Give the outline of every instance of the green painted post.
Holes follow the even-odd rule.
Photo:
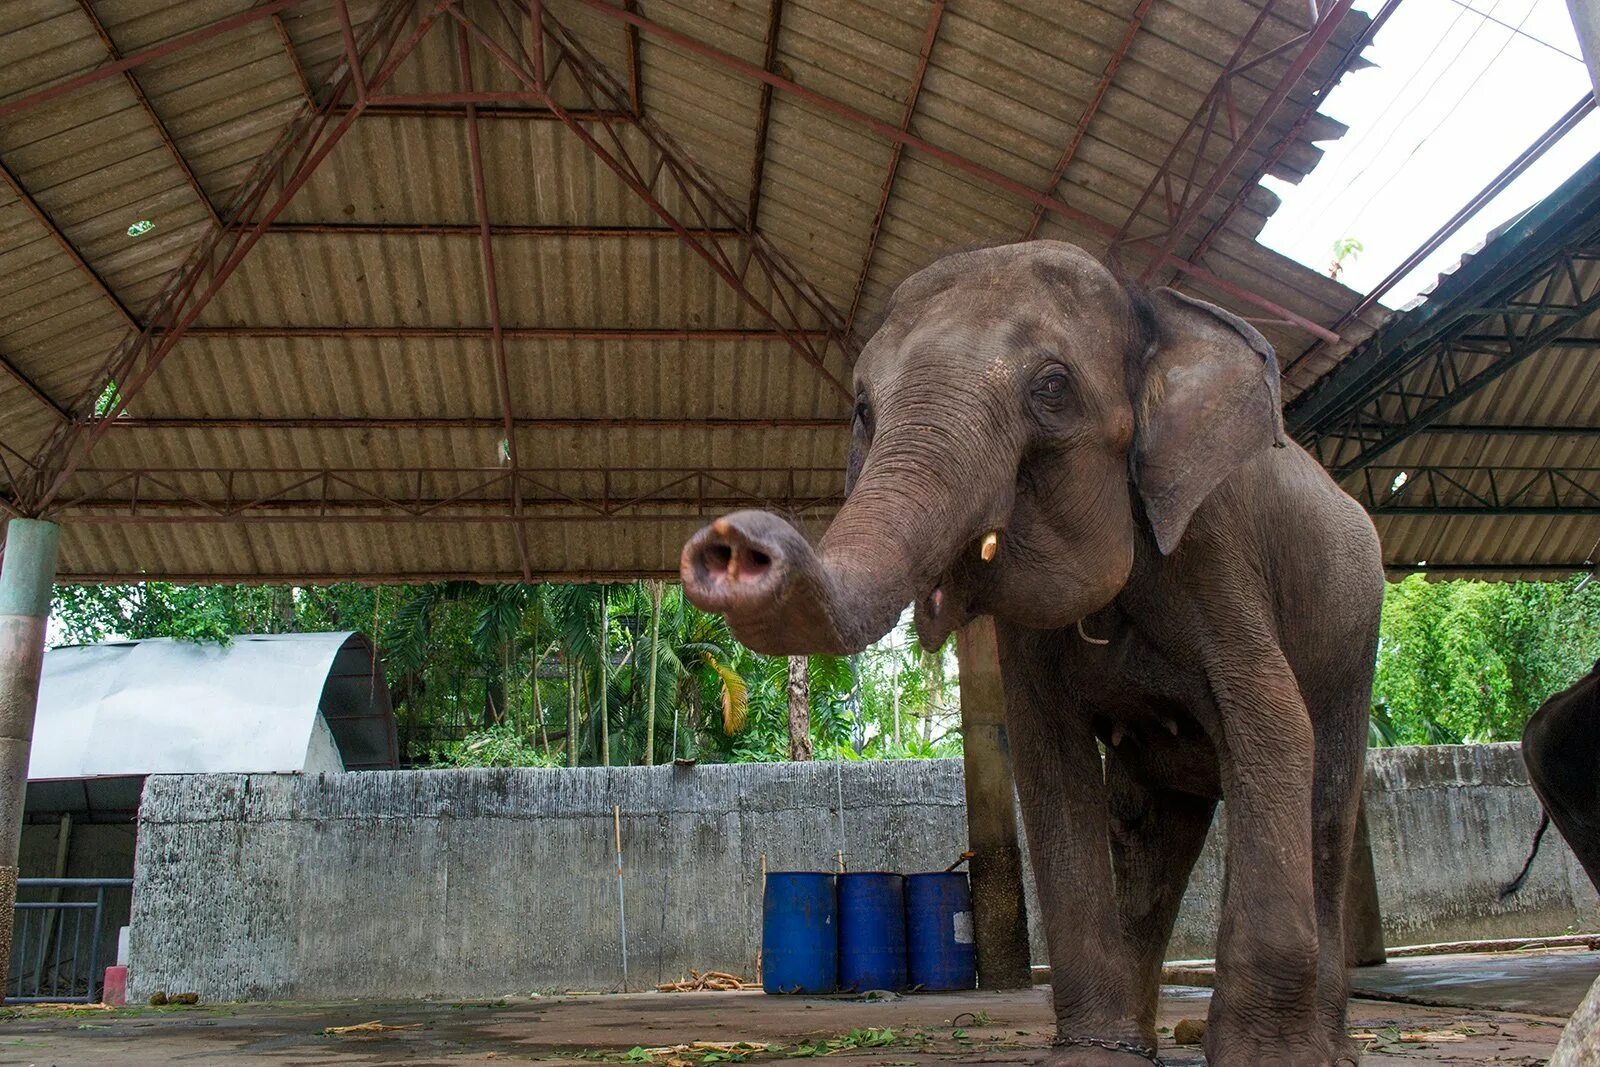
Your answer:
[[[0,564],[0,999],[7,985],[23,811],[30,752],[59,539],[59,526],[48,521],[16,518],[6,524],[4,557]]]

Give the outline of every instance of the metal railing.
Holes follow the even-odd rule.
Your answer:
[[[102,878],[19,878],[18,897],[28,895],[28,890],[49,890],[53,899],[17,901],[14,906],[12,954],[5,993],[5,1001],[17,1003],[60,1002],[94,1003],[100,998],[103,979],[102,945],[105,937],[106,893],[110,890],[131,890],[132,879]],[[67,896],[93,899],[60,899]]]

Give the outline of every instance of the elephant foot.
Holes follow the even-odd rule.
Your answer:
[[[1206,1044],[1206,1062],[1213,1067],[1356,1067],[1358,1060],[1342,1053],[1330,1055],[1325,1046],[1288,1044],[1281,1040],[1257,1042],[1235,1040]]]

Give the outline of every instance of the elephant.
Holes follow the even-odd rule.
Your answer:
[[[1220,798],[1227,814],[1226,877],[1205,1052],[1214,1065],[1358,1063],[1359,1051],[1347,1035],[1342,895],[1358,810],[1384,574],[1375,529],[1363,509],[1283,430],[1276,354],[1256,328],[1225,310],[1171,289],[1134,287],[1078,246],[1043,240],[951,252],[900,283],[853,367],[855,403],[843,502],[815,548],[783,517],[750,509],[719,517],[686,541],[679,567],[690,600],[725,617],[742,643],[766,654],[855,653],[890,630],[910,603],[919,642],[932,651],[969,620],[991,616],[999,648],[1006,733],[1048,942],[1057,1033],[1048,1063],[1090,1067],[1157,1062],[1155,1021],[1164,948]]]
[[[1600,891],[1600,660],[1590,671],[1571,686],[1549,697],[1524,726],[1521,751],[1531,784],[1544,810],[1528,859],[1514,881],[1502,893],[1502,900],[1517,892],[1524,883],[1549,824],[1553,821],[1596,889]]]

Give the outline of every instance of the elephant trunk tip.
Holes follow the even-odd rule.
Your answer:
[[[794,527],[778,516],[762,511],[739,511],[718,519],[691,536],[680,557],[680,573],[688,599],[701,609],[725,615],[736,638],[756,652],[775,655],[851,652],[834,623],[828,575],[810,544]]]

